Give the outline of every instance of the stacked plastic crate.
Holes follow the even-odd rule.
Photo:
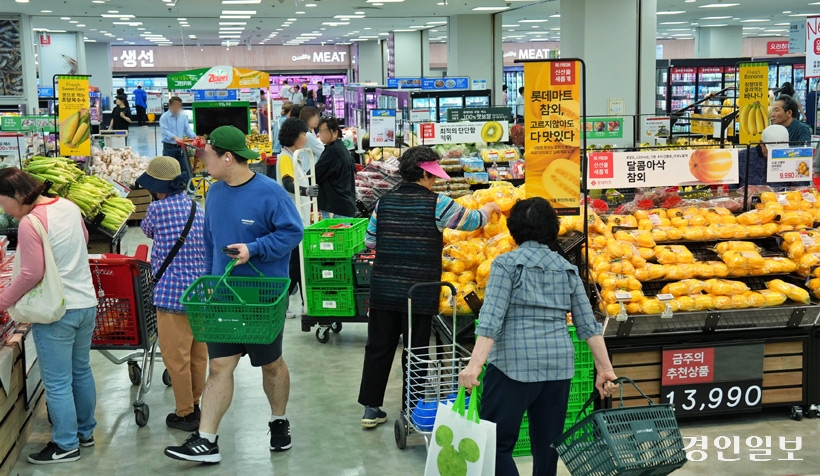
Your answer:
[[[307,295],[307,315],[314,317],[354,317],[357,313],[354,291],[355,287],[355,278],[352,261],[354,255],[363,249],[367,223],[367,219],[326,219],[306,228],[303,242],[305,261],[304,265]]]
[[[375,258],[375,251],[368,250],[356,254],[353,258],[353,268],[355,276],[355,283],[356,287],[354,293],[356,302],[357,316],[363,318],[368,317],[370,297],[370,277]]]
[[[572,380],[566,418],[564,425],[564,432],[575,425],[577,417],[586,401],[590,396],[594,388],[594,362],[592,354],[586,342],[578,339],[575,327],[570,324],[569,332],[573,342],[575,354],[575,374]],[[513,451],[513,456],[523,456],[531,454],[528,417],[525,413],[518,440]],[[588,407],[586,414],[590,412]],[[577,420],[583,420],[583,416]]]

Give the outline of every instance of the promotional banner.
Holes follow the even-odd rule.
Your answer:
[[[24,95],[23,84],[23,67],[21,42],[22,34],[28,34],[28,32],[20,32],[20,22],[16,19],[0,19],[0,32],[4,32],[0,41],[0,96],[11,96],[18,97]]]
[[[587,185],[589,189],[632,188],[639,187],[656,187],[703,184],[734,184],[739,182],[738,149],[697,149],[695,150],[679,150],[636,152],[592,152],[588,154],[588,172]],[[528,162],[528,175],[530,170]]]
[[[417,89],[421,87],[421,78],[417,77],[412,78],[408,77],[396,78],[398,77],[387,78],[387,88],[412,88]]]
[[[447,109],[447,122],[459,122],[463,121],[470,122],[503,121],[509,122],[512,116],[512,109],[509,107],[470,107],[472,108],[458,109],[451,108]]]
[[[38,62],[40,73],[40,84],[45,87],[52,86],[53,75],[76,75],[79,71],[77,45],[77,33],[49,33],[39,35],[39,51]]]
[[[767,42],[767,55],[776,55],[781,56],[789,53],[789,40],[779,40],[777,41],[771,41]]]
[[[2,116],[0,119],[0,130],[8,132],[55,132],[56,130],[54,121],[52,117],[42,116]]]
[[[4,167],[13,166],[21,167],[21,157],[22,159],[21,151],[25,153],[25,138],[22,134],[12,133],[0,132],[0,166]]]
[[[504,142],[509,141],[509,126],[507,122],[491,121],[487,122],[465,122],[449,124],[445,123],[429,123],[415,124],[414,129],[422,145],[487,142],[485,143]]]
[[[806,46],[805,50],[806,58],[806,66],[805,77],[808,78],[820,77],[820,17],[810,17],[806,19]]]
[[[89,80],[87,76],[59,76],[57,96],[59,104],[59,134],[60,142],[59,153],[64,156],[91,156],[90,134],[91,130],[89,104]]]
[[[525,148],[527,155],[526,191],[528,197],[538,196],[549,200],[559,215],[576,215],[580,214],[581,150],[581,64],[577,61],[524,62],[524,95],[525,109],[524,114]]]
[[[228,90],[194,90],[193,92],[195,101],[234,101],[239,100],[238,93],[239,91],[235,89],[230,89]]]
[[[217,89],[269,88],[270,84],[269,74],[262,72],[228,66],[215,66],[213,67],[180,72],[168,76],[168,89],[173,90],[208,89],[212,90]]]
[[[809,181],[812,175],[813,157],[813,148],[796,148],[768,149],[767,176],[767,182],[780,182]]]
[[[374,147],[380,147],[384,146],[391,147],[395,147],[396,114],[396,110],[370,110],[370,145]]]
[[[470,89],[470,78],[466,77],[448,77],[444,78],[422,78],[421,90],[447,90]]]
[[[623,118],[603,117],[605,118],[587,118],[585,122],[585,131],[587,139],[598,139],[623,138]]]
[[[737,104],[739,109],[738,118],[740,129],[740,144],[760,143],[762,131],[769,125],[768,104],[768,74],[769,70],[768,63],[741,63],[739,69],[739,87]]]

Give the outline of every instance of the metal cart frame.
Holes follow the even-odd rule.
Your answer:
[[[431,432],[421,429],[412,421],[413,397],[435,399],[436,406],[450,395],[458,392],[460,371],[465,368],[471,357],[471,352],[454,341],[452,345],[412,347],[412,297],[417,291],[433,288],[440,292],[441,287],[450,288],[453,313],[453,335],[456,335],[457,319],[456,301],[457,290],[453,284],[445,282],[435,282],[413,285],[408,292],[408,332],[407,336],[408,346],[405,350],[407,354],[406,383],[405,406],[394,425],[394,434],[397,447],[402,450],[406,447],[407,437],[414,432],[424,436],[426,447],[429,447]]]

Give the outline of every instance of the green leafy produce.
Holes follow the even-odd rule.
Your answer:
[[[43,157],[35,156],[25,164],[24,170],[41,182],[49,181],[53,184],[49,192],[65,197],[68,195],[70,185],[75,182],[82,180],[85,174],[76,165],[72,160],[62,157]]]
[[[103,228],[113,231],[119,230],[135,210],[135,206],[130,200],[119,197],[111,197],[102,202],[101,211],[105,216],[101,224]]]

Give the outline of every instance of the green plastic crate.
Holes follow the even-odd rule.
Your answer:
[[[326,219],[304,229],[303,251],[307,258],[351,258],[357,252],[364,248],[364,242],[368,219]],[[352,225],[348,228],[333,228],[333,227],[347,224]]]
[[[353,273],[351,260],[346,258],[335,258],[317,259],[313,259],[305,259],[305,268],[306,284],[308,287],[317,286],[321,287],[342,286],[353,286]]]
[[[527,456],[531,455],[531,451],[530,440],[529,436],[528,429],[524,429],[519,436],[519,438],[514,447],[512,454],[513,457]]]
[[[370,308],[370,289],[357,289],[354,293],[356,301],[357,317],[368,317],[368,313]]]
[[[356,315],[356,304],[353,287],[311,287],[307,289],[307,316],[316,317],[328,316],[333,317],[352,317]]]

